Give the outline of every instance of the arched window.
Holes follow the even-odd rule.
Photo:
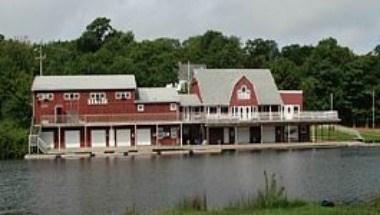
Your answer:
[[[238,99],[243,100],[251,99],[250,98],[250,90],[246,87],[248,86],[244,85],[238,90]]]

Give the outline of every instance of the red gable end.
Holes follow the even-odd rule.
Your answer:
[[[257,106],[258,104],[257,98],[253,84],[244,76],[236,83],[233,89],[230,101],[230,106]],[[249,98],[245,99],[239,99],[238,96],[239,90],[241,90],[244,88],[250,93]]]
[[[303,108],[303,92],[301,91],[294,91],[291,90],[287,91],[280,91],[280,95],[285,106],[286,105],[300,105],[300,109],[302,112]]]

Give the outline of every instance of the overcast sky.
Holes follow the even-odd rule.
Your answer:
[[[293,43],[314,44],[321,39],[331,36],[337,38],[341,45],[348,46],[358,53],[365,53],[371,51],[376,45],[380,44],[380,0],[0,0],[0,33],[9,38],[26,36],[33,41],[40,41],[63,40],[77,38],[88,24],[96,17],[105,16],[112,19],[112,26],[120,30],[132,30],[138,40],[165,37],[178,38],[182,40],[193,35],[201,34],[210,29],[221,31],[225,34],[239,36],[243,41],[249,38],[263,38],[276,40],[281,46]]]

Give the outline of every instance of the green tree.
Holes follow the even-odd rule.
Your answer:
[[[273,61],[279,54],[279,52],[277,44],[275,41],[271,40],[256,39],[254,40],[248,40],[245,45],[244,49],[246,54],[245,67],[250,68],[264,68],[268,66],[269,62]]]
[[[206,33],[200,36],[192,37],[187,40],[183,41],[183,54],[182,61],[188,61],[196,63],[201,63],[205,64],[210,68],[239,68],[243,67],[244,52],[241,48],[241,44],[239,38],[233,36],[229,37],[225,36],[221,33],[216,31],[207,31]]]
[[[80,51],[89,52],[93,52],[99,49],[107,38],[108,37],[114,33],[114,31],[111,25],[110,24],[111,20],[107,18],[103,17],[101,17],[96,19],[92,22],[86,27],[86,30],[78,40],[77,42],[78,48]]]

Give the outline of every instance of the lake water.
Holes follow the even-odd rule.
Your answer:
[[[380,149],[374,148],[336,149],[323,150],[250,152],[215,155],[143,157],[127,158],[102,158],[75,160],[27,161],[0,161],[0,213],[7,211],[36,214],[120,214],[133,205],[140,210],[147,211],[171,207],[186,196],[207,195],[208,204],[213,207],[222,207],[243,196],[253,194],[264,185],[264,171],[275,173],[280,184],[285,186],[288,197],[317,201],[324,199],[336,201],[355,202],[368,199],[380,192]]]

